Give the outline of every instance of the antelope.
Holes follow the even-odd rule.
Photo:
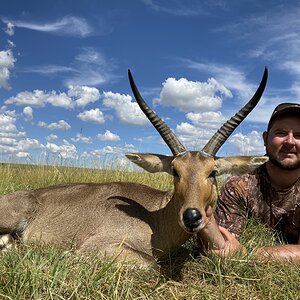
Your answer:
[[[173,132],[148,106],[138,91],[130,71],[128,73],[131,88],[138,105],[153,125],[172,152],[171,156],[147,153],[129,153],[125,156],[134,163],[149,172],[167,172],[174,177],[174,189],[170,191],[161,191],[142,184],[126,182],[70,184],[52,186],[29,191],[19,191],[0,197],[0,246],[4,249],[11,247],[15,240],[27,244],[36,243],[53,244],[66,249],[74,249],[75,253],[84,254],[99,253],[141,266],[155,266],[160,261],[168,257],[185,242],[204,227],[208,221],[206,215],[207,208],[217,200],[216,182],[215,177],[225,173],[241,173],[257,167],[266,162],[268,158],[264,156],[243,156],[217,157],[216,153],[235,129],[257,104],[263,93],[267,80],[268,73],[266,67],[259,87],[249,102],[214,134],[201,151],[187,151]]]

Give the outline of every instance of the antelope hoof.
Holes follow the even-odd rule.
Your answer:
[[[199,226],[202,222],[202,216],[198,209],[194,208],[190,208],[186,210],[185,211],[183,214],[183,222],[185,226],[189,232],[194,232]]]

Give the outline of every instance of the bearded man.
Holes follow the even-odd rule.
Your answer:
[[[215,254],[225,257],[230,256],[240,250],[246,252],[245,248],[241,245],[238,239],[243,230],[248,218],[252,216],[259,218],[263,223],[272,228],[279,231],[286,243],[280,245],[262,247],[256,250],[257,259],[287,260],[300,264],[300,137],[300,105],[296,103],[282,103],[276,107],[270,118],[267,129],[263,134],[263,139],[269,161],[254,171],[244,175],[231,177],[222,187],[215,214],[210,208],[207,213],[210,218],[210,222],[199,234],[201,245],[211,245],[212,250]]]

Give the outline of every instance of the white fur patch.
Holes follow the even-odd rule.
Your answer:
[[[0,249],[1,251],[5,251],[14,247],[15,243],[13,238],[10,234],[6,234],[4,235],[0,235]]]

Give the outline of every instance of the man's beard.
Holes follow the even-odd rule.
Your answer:
[[[296,170],[300,168],[300,159],[298,158],[295,162],[291,163],[288,164],[280,161],[278,156],[277,154],[273,154],[269,153],[268,149],[266,149],[266,153],[269,158],[269,161],[275,165],[276,166],[283,170]]]

